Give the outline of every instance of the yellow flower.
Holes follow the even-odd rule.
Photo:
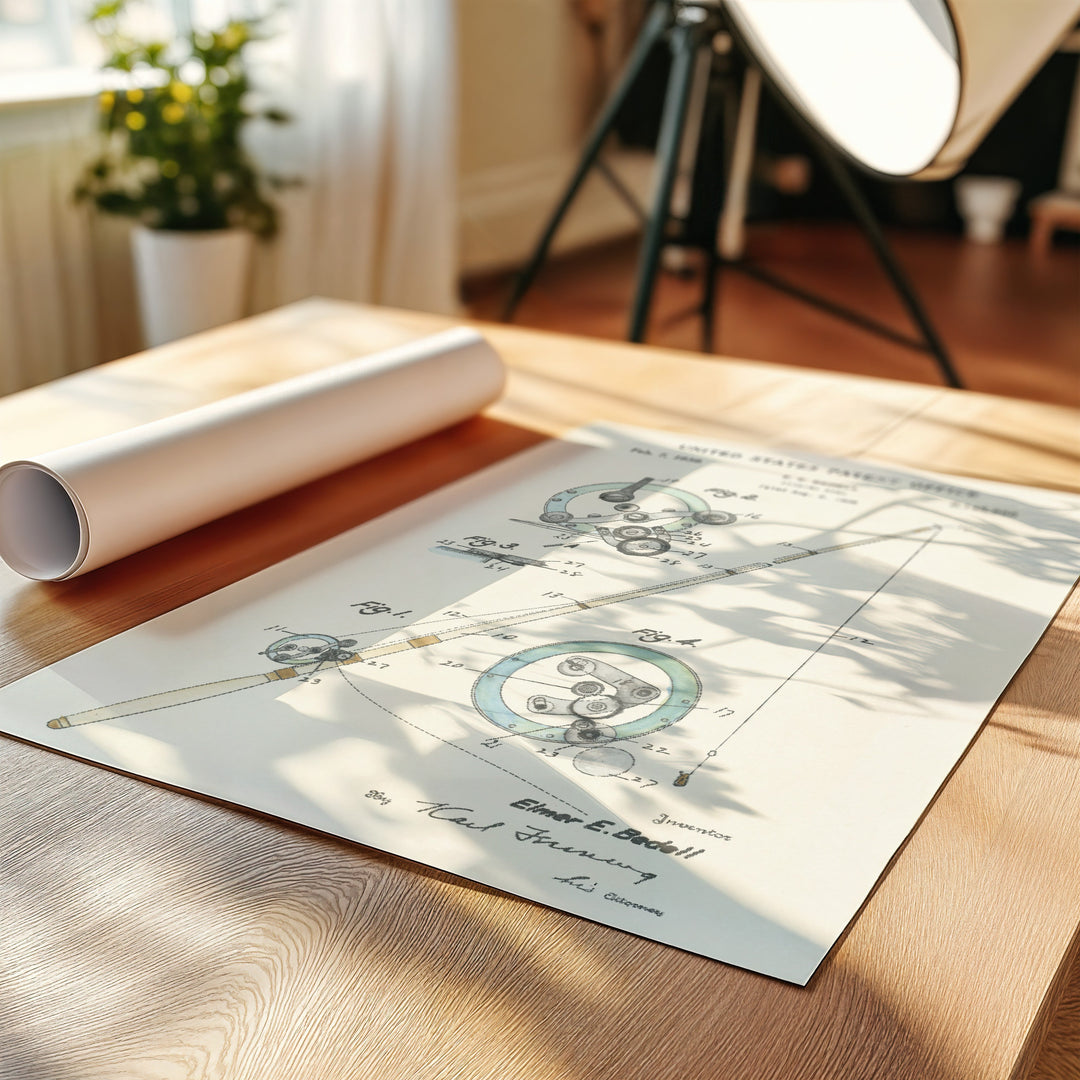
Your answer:
[[[105,91],[100,94],[99,99],[99,104],[101,111],[108,112],[112,110],[115,100],[115,94],[110,91]]]
[[[180,168],[178,163],[170,158],[161,162],[160,169],[161,175],[167,178],[174,178],[179,174]]]
[[[126,91],[126,96],[128,101],[133,104],[138,104],[143,100],[144,94],[142,90],[138,88],[133,88]]]
[[[165,122],[169,124],[176,124],[182,121],[185,115],[185,110],[184,106],[176,102],[172,102],[165,105],[162,109],[162,117]]]
[[[125,123],[128,128],[133,131],[141,131],[146,125],[146,118],[141,113],[135,112],[129,112],[125,118]]]
[[[247,33],[244,27],[235,23],[231,23],[221,34],[219,40],[224,47],[230,50],[234,50],[247,41]]]
[[[170,85],[170,91],[171,95],[176,102],[185,103],[191,101],[193,94],[192,88],[187,84],[177,81],[173,81]]]

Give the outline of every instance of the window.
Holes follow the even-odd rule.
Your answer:
[[[76,63],[76,41],[78,30],[68,0],[0,0],[0,71],[7,75],[21,71],[32,71],[70,66]]]
[[[99,87],[95,74],[101,59],[101,51],[94,34],[86,24],[86,13],[94,0],[0,0],[0,104],[90,95]],[[136,37],[166,37],[176,28],[184,31],[195,22],[224,22],[230,14],[248,15],[267,6],[264,0],[136,0],[126,16]]]

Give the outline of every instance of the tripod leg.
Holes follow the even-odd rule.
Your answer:
[[[519,303],[530,287],[547,255],[550,245],[561,222],[598,155],[615,122],[618,112],[638,77],[653,47],[662,39],[671,21],[671,7],[668,0],[656,0],[638,36],[615,89],[606,102],[591,131],[576,168],[561,198],[546,225],[528,262],[519,275],[503,313],[504,320],[511,319]]]
[[[704,253],[706,260],[703,278],[702,315],[702,352],[713,352],[716,347],[720,272],[727,256],[722,239],[725,221],[736,220],[734,237],[741,247],[747,190],[756,134],[757,86],[753,80],[751,67],[739,64],[737,57],[728,55],[719,85],[722,89],[722,107],[719,111],[723,138],[722,167],[719,180],[705,200],[706,217]]]
[[[634,342],[643,342],[654,287],[660,253],[668,221],[672,194],[693,74],[697,49],[706,43],[707,37],[702,23],[677,23],[671,34],[672,64],[656,150],[657,164],[657,182],[652,212],[642,245],[635,296],[627,339]]]
[[[701,314],[702,345],[701,351],[707,353],[714,352],[716,336],[716,315],[718,304],[718,271],[720,267],[720,259],[715,251],[706,249],[704,253],[705,260],[703,278],[703,288]]]
[[[685,233],[695,202],[695,190],[700,149],[710,111],[710,85],[712,76],[713,58],[711,50],[699,49],[696,56],[676,168],[676,173],[668,215],[671,223],[678,223]],[[692,267],[685,248],[680,246],[663,250],[661,254],[661,266],[668,271],[685,272]],[[643,226],[647,228],[649,217],[643,214]]]
[[[934,357],[946,385],[955,388],[963,388],[963,383],[955,369],[943,343],[937,334],[914,289],[894,254],[865,196],[836,152],[814,132],[814,138],[819,154],[851,207],[879,262],[906,308],[910,318],[920,332],[927,349]]]

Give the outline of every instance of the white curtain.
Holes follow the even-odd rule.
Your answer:
[[[96,264],[91,223],[85,210],[74,205],[71,194],[81,164],[91,152],[92,104],[86,101],[46,103],[0,110],[0,395],[92,365],[105,357],[95,288]]]
[[[285,211],[278,241],[260,253],[254,300],[259,310],[313,294],[446,313],[457,311],[456,110],[456,44],[453,0],[297,0],[289,28],[265,62],[266,84],[275,85],[274,72],[286,71],[293,122],[273,131],[262,129],[254,146],[267,167],[300,182],[277,196]]]

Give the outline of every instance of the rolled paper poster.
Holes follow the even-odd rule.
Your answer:
[[[487,340],[469,328],[456,328],[405,345],[272,384],[134,428],[0,466],[0,555],[16,572],[37,580],[66,580],[229,513],[417,439],[474,415],[500,395],[506,378],[502,362]]]

